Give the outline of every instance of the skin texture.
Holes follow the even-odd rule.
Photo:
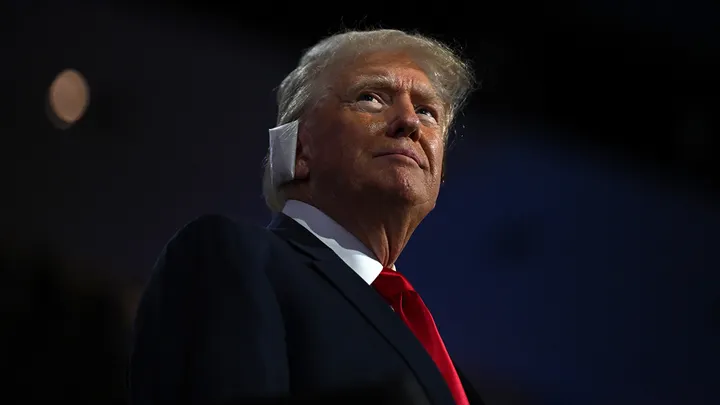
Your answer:
[[[441,182],[446,126],[446,110],[427,76],[407,54],[382,52],[365,55],[337,68],[327,75],[328,91],[300,121],[294,184],[286,190],[287,196],[313,205],[328,215],[363,242],[385,267],[393,265],[418,225],[435,206]]]

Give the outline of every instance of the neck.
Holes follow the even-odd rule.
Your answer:
[[[307,198],[293,198],[314,206],[330,217],[358,239],[373,252],[380,263],[387,268],[393,266],[416,228],[427,212],[423,213],[423,207],[415,207],[397,203],[393,204],[385,201],[378,201],[374,203],[364,204],[355,203],[346,205],[338,202],[339,200],[329,201]]]

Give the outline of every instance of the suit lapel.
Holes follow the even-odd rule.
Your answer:
[[[330,249],[298,223],[283,214],[278,214],[268,228],[292,245],[312,258],[311,265],[343,294],[344,296],[395,349],[403,358],[423,386],[432,403],[437,404],[454,404],[451,392],[433,361],[424,348],[402,321],[389,307],[386,302],[351,269]]]
[[[464,374],[453,360],[453,363],[460,379],[464,390],[469,401],[470,405],[484,405],[483,401],[479,394],[470,381]]]

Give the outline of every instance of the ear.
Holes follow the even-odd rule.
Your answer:
[[[309,132],[306,125],[301,121],[299,124],[297,141],[295,165],[295,180],[305,180],[309,176],[310,170],[310,160],[312,155],[311,150],[311,145]]]

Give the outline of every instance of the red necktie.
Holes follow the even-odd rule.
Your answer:
[[[403,320],[422,344],[433,359],[448,385],[457,405],[470,405],[459,377],[438,331],[432,316],[419,295],[405,277],[396,271],[384,268],[373,284],[376,289]]]

